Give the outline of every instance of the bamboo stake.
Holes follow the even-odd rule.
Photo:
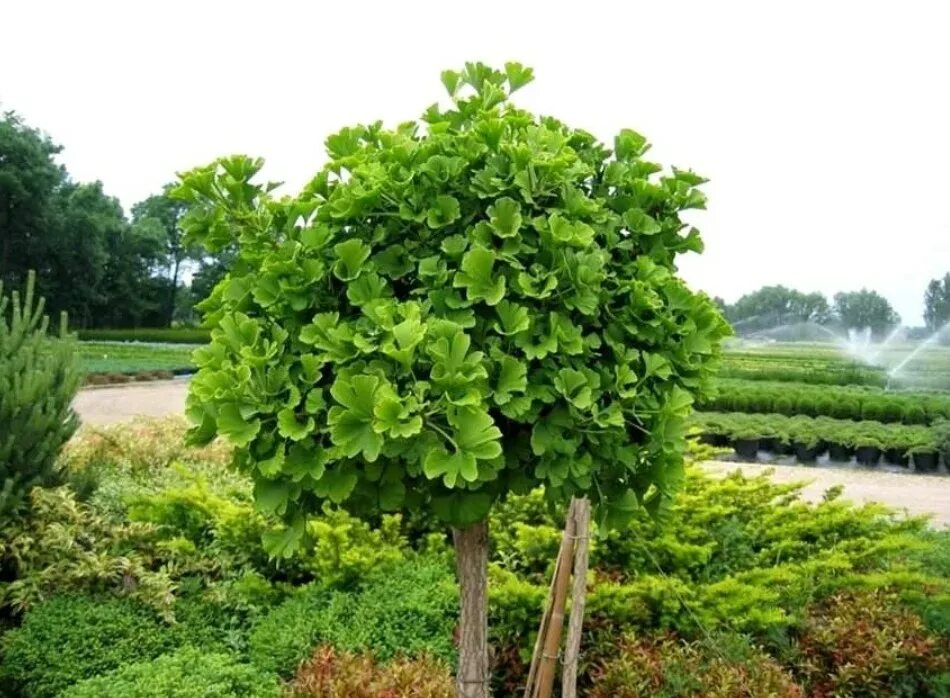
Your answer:
[[[551,698],[564,621],[565,604],[571,575],[570,561],[573,551],[575,534],[574,503],[572,502],[568,514],[559,554],[560,563],[555,577],[554,594],[539,665],[535,698]]]
[[[577,690],[577,678],[583,622],[586,600],[586,591],[589,551],[590,503],[587,497],[575,500],[574,512],[575,534],[576,544],[574,554],[573,585],[571,595],[571,607],[567,639],[565,645],[563,666],[561,698],[576,698]]]
[[[566,563],[566,559],[561,555],[563,549],[559,549],[559,553],[556,559],[548,594],[546,598],[544,610],[534,648],[530,667],[524,690],[523,698],[534,698],[536,694],[536,684],[537,674],[554,600],[556,581],[559,575],[560,568]],[[573,500],[564,524],[567,525],[573,514]]]

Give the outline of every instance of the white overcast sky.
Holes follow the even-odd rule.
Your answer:
[[[691,168],[708,177],[709,210],[692,217],[704,233],[708,251],[684,259],[680,268],[693,285],[731,300],[764,284],[780,283],[827,294],[869,286],[887,296],[909,324],[920,324],[924,286],[930,278],[950,272],[950,4],[937,1],[852,2],[596,1],[567,3],[510,0],[346,2],[90,1],[0,0],[0,108],[15,110],[65,147],[61,159],[77,181],[98,180],[128,208],[185,169],[237,151],[267,158],[266,174],[294,191],[322,164],[324,137],[345,125],[381,119],[390,124],[416,116],[444,94],[438,73],[473,59],[499,64],[511,59],[535,67],[536,81],[516,95],[521,105],[557,117],[609,141],[620,127],[634,128],[652,140],[654,160]]]

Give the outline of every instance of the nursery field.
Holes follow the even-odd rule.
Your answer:
[[[174,371],[189,370],[193,367],[192,352],[198,345],[171,343],[153,343],[114,341],[81,341],[79,345],[79,366],[87,374],[135,374],[152,371]]]
[[[0,599],[6,620],[0,676],[6,695],[38,698],[157,696],[175,686],[175,696],[438,697],[453,695],[457,598],[451,541],[444,528],[428,517],[384,516],[364,523],[331,506],[307,524],[311,545],[278,562],[265,554],[261,538],[279,534],[252,503],[250,482],[227,466],[231,453],[220,441],[199,449],[183,446],[183,421],[170,418],[81,431],[61,457],[70,481],[66,487],[34,490],[32,518],[5,529],[2,553],[16,562],[17,581],[0,583]],[[923,520],[897,517],[878,505],[854,507],[832,490],[815,506],[798,500],[799,486],[734,474],[718,479],[690,467],[685,487],[672,509],[655,520],[642,511],[627,528],[594,537],[580,681],[582,694],[596,698],[664,696],[945,696],[950,688],[950,533],[931,531]],[[563,512],[549,509],[538,492],[508,498],[491,517],[490,605],[495,696],[520,695],[563,524]],[[693,446],[693,458],[709,458],[708,447]]]
[[[741,344],[726,353],[717,384],[718,394],[701,402],[692,420],[706,442],[719,447],[733,447],[737,459],[792,464],[854,465],[914,472],[945,473],[950,447],[950,348],[922,344],[885,347],[877,351],[873,365],[853,359],[833,344],[773,343],[760,345]]]

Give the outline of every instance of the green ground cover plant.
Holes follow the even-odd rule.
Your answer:
[[[134,342],[90,341],[83,341],[78,344],[78,360],[80,368],[87,374],[106,373],[135,373],[147,371],[160,371],[192,370],[194,366],[193,351],[200,345],[180,344],[150,344]]]
[[[261,539],[273,524],[254,510],[250,482],[226,466],[231,450],[218,442],[200,449],[181,446],[182,420],[163,420],[82,433],[63,454],[67,471],[97,471],[81,498],[69,488],[51,491],[35,529],[69,533],[36,538],[41,549],[14,581],[0,584],[5,612],[19,615],[21,624],[0,639],[0,674],[12,695],[116,696],[166,684],[177,671],[211,695],[264,695],[279,683],[305,697],[326,686],[378,685],[393,689],[415,680],[439,697],[455,661],[456,584],[452,570],[452,546],[438,524],[423,517],[390,516],[366,523],[332,507],[312,521],[314,545],[278,562],[268,558]],[[945,686],[950,628],[950,533],[928,530],[925,520],[899,518],[880,506],[855,507],[832,490],[818,505],[798,501],[799,485],[776,485],[766,477],[710,477],[691,467],[677,500],[659,520],[640,509],[623,528],[599,532],[592,541],[587,623],[581,672],[582,695],[633,695],[756,695],[767,687],[778,695],[941,696]],[[492,512],[494,535],[490,554],[493,679],[498,695],[516,694],[532,644],[563,519],[539,491],[506,498]],[[90,567],[121,572],[105,578],[85,571]],[[199,647],[208,660],[190,659],[188,647]],[[848,642],[848,653],[833,651],[842,642]]]

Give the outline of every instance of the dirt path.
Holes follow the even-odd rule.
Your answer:
[[[912,514],[932,514],[934,524],[938,527],[950,527],[950,476],[884,472],[835,467],[811,467],[738,463],[730,462],[709,462],[702,465],[706,470],[715,474],[724,474],[740,469],[748,475],[757,475],[768,469],[774,469],[773,479],[778,482],[806,481],[810,483],[803,490],[803,498],[809,501],[818,501],[829,487],[840,484],[844,486],[843,498],[860,503],[873,501],[882,502],[899,510],[906,510]]]
[[[88,389],[81,390],[75,399],[74,406],[83,423],[94,425],[107,425],[129,420],[136,416],[146,416],[159,417],[171,414],[181,414],[184,410],[185,398],[187,390],[187,379]]]
[[[804,490],[803,496],[810,501],[818,500],[829,487],[838,484],[845,485],[845,497],[857,502],[878,501],[914,514],[933,514],[936,526],[950,526],[950,476],[906,474],[855,470],[850,469],[777,465],[773,466],[719,462],[704,463],[706,470],[722,474],[740,468],[746,473],[757,474],[770,467],[775,469],[774,479],[781,482],[801,480],[812,481]],[[160,416],[183,412],[187,384],[186,379],[149,384],[84,390],[77,396],[75,406],[83,422],[96,425],[111,424],[128,420],[137,415]]]

